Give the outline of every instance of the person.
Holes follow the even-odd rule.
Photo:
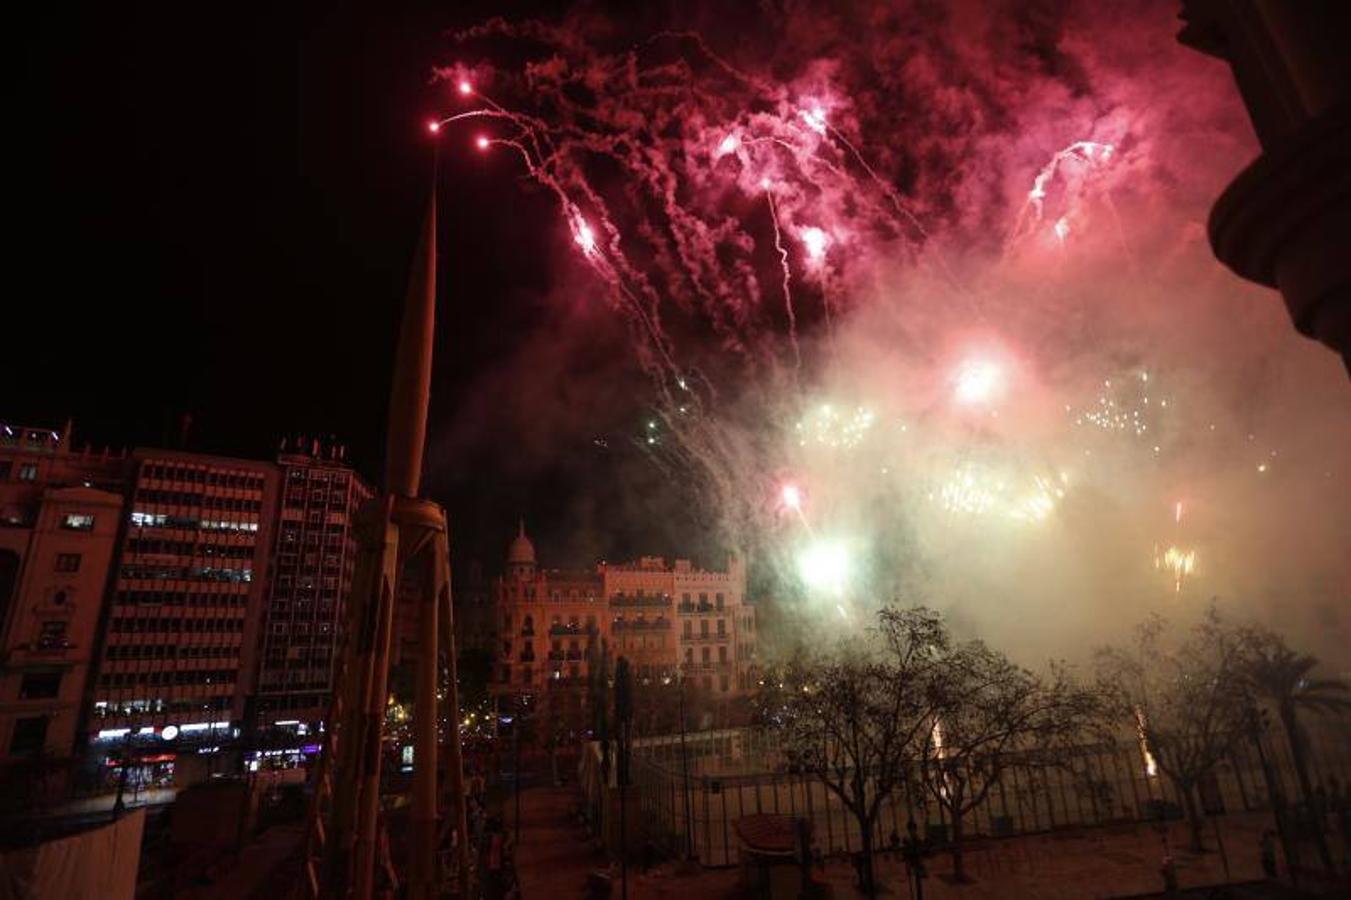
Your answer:
[[[1275,879],[1277,875],[1276,850],[1276,841],[1275,834],[1270,828],[1262,833],[1260,840],[1260,858],[1263,871],[1267,879]]]
[[[1176,895],[1178,888],[1178,876],[1176,863],[1171,854],[1166,852],[1161,865],[1161,873],[1164,884],[1164,891],[1165,895],[1170,896]]]

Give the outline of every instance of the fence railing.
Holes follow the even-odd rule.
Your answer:
[[[738,844],[733,824],[744,815],[773,812],[811,820],[814,844],[826,855],[857,851],[862,845],[858,824],[840,799],[815,777],[789,771],[773,733],[750,730],[687,733],[683,758],[679,734],[647,738],[635,742],[633,773],[648,839],[671,854],[683,855],[691,831],[696,854],[704,866],[726,866],[738,863]],[[1148,774],[1137,743],[1127,742],[1079,750],[1057,769],[1011,764],[983,801],[962,817],[966,838],[996,837],[1181,817],[1184,805],[1166,776]],[[1201,805],[1210,814],[1265,809],[1269,799],[1264,773],[1255,748],[1250,742],[1236,747],[1199,791]],[[875,845],[886,846],[892,834],[904,835],[911,816],[934,842],[944,844],[952,828],[946,811],[930,797],[897,795],[884,803],[876,826]],[[1344,782],[1351,776],[1351,745],[1341,733],[1321,735],[1314,743],[1310,765],[1321,781],[1333,773]],[[1294,766],[1283,735],[1269,731],[1262,744],[1284,797],[1292,800],[1299,795]],[[598,790],[593,773],[589,790]]]

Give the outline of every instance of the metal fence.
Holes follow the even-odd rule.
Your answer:
[[[811,819],[815,845],[827,856],[861,849],[859,826],[840,799],[814,777],[788,772],[773,733],[749,730],[689,733],[683,761],[679,734],[634,741],[633,778],[647,838],[672,856],[683,856],[690,848],[704,866],[730,866],[739,862],[734,822],[745,814],[772,813]],[[997,837],[1182,816],[1183,803],[1163,773],[1149,774],[1137,743],[1080,750],[1061,768],[1050,769],[1011,765],[981,803],[963,817],[967,838]],[[1250,743],[1236,748],[1198,792],[1201,806],[1210,814],[1261,809],[1269,803],[1266,784],[1256,748]],[[883,804],[873,840],[881,847],[905,831],[912,814],[922,832],[941,844],[950,832],[946,811],[928,796],[897,797]],[[1316,783],[1327,785],[1330,775],[1346,784],[1351,776],[1351,731],[1343,724],[1311,731],[1310,770]],[[1300,793],[1284,735],[1268,733],[1262,747],[1287,799],[1295,800]]]

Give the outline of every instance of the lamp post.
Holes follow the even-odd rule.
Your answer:
[[[681,669],[677,668],[676,678],[678,691],[678,714],[680,734],[680,750],[683,786],[682,790],[685,810],[686,852],[686,860],[692,862],[695,858],[693,840],[693,828],[688,765],[686,718],[685,713],[685,678]]]

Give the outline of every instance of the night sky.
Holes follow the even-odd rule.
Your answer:
[[[19,232],[9,240],[11,281],[28,287],[9,296],[6,375],[0,405],[6,420],[55,425],[74,416],[77,443],[120,446],[175,444],[182,414],[192,415],[189,449],[266,458],[284,434],[334,434],[350,445],[353,460],[368,477],[379,478],[389,365],[409,261],[428,186],[430,157],[423,121],[446,107],[445,86],[430,84],[431,68],[448,60],[444,33],[495,15],[547,14],[541,4],[457,3],[379,11],[311,4],[301,15],[239,11],[211,19],[190,8],[154,4],[92,8],[76,16],[53,11],[29,23],[12,117],[24,139],[8,142],[10,215]],[[585,565],[604,555],[683,549],[696,533],[677,496],[665,497],[623,437],[643,414],[641,396],[624,390],[590,404],[595,420],[559,423],[547,461],[517,452],[510,416],[485,423],[449,457],[434,450],[470,391],[494,390],[478,376],[488,367],[533,365],[521,346],[549,334],[547,234],[535,225],[555,209],[540,192],[521,191],[510,159],[482,159],[461,143],[446,142],[441,172],[441,302],[426,489],[450,508],[460,552],[495,564],[518,514],[525,514],[548,562]],[[613,365],[625,337],[608,319],[597,318],[590,341],[550,375],[566,380],[570,366]],[[639,530],[610,516],[620,504],[615,471],[634,473],[651,507]]]

